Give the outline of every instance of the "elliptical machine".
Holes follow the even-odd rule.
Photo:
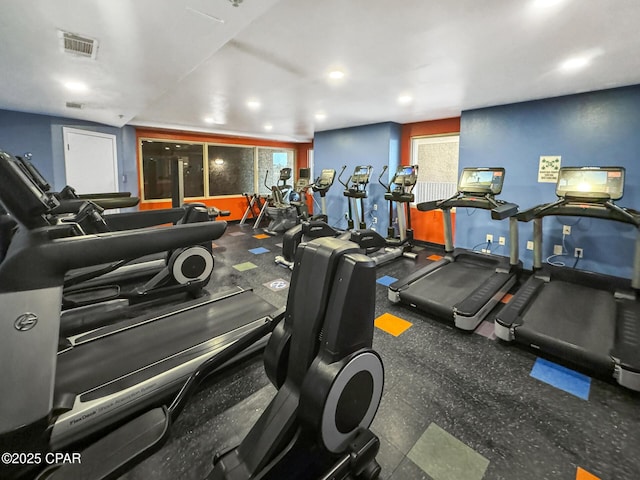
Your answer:
[[[327,224],[328,218],[326,204],[326,195],[328,191],[333,184],[335,177],[335,170],[331,169],[323,169],[320,176],[310,186],[314,192],[319,192],[321,199],[321,214],[310,216],[312,217],[302,218],[300,223],[286,231],[283,237],[282,255],[275,256],[275,262],[291,269],[293,268],[295,252],[303,236],[303,232],[307,232],[311,230],[319,233],[316,238],[327,236],[336,236],[339,232],[334,229]]]
[[[286,183],[291,177],[291,168],[287,167],[280,170],[278,184],[270,186],[267,183],[269,171],[265,173],[264,186],[271,190],[271,195],[264,204],[253,228],[257,229],[265,215],[271,219],[269,226],[263,230],[270,235],[274,235],[283,232],[296,225],[297,221],[296,209],[285,200],[292,187]]]
[[[283,237],[283,244],[282,255],[275,258],[276,263],[293,269],[295,253],[298,246],[303,240],[325,237],[334,237],[345,235],[344,231],[338,230],[329,225],[326,220],[312,220],[297,225],[286,232]],[[356,166],[353,173],[346,182],[342,180],[342,175],[348,166],[344,165],[338,177],[338,181],[344,186],[343,195],[348,198],[348,208],[347,221],[348,229],[351,230],[355,227],[354,212],[357,218],[359,228],[366,228],[364,208],[364,198],[367,198],[367,188],[372,168],[371,166]],[[321,191],[323,213],[326,213],[326,201],[325,196],[335,177],[335,171],[328,169],[324,182],[327,186],[323,194]],[[348,239],[348,234],[345,239]]]
[[[371,349],[375,300],[375,265],[369,258],[361,254],[357,245],[332,238],[323,238],[304,244],[298,251],[284,318],[276,327],[265,350],[265,371],[279,391],[239,446],[216,455],[208,480],[295,479],[310,478],[375,480],[382,470],[375,460],[380,440],[368,429],[380,403],[384,379],[383,365],[377,353]]]
[[[315,220],[328,222],[328,218],[326,200],[326,195],[328,191],[333,184],[335,177],[335,169],[323,169],[320,176],[311,186],[314,193],[319,193],[321,198],[321,213],[317,215],[312,216],[310,220]]]
[[[358,221],[358,229],[367,229],[365,218],[364,199],[368,197],[367,188],[372,169],[372,166],[356,166],[353,173],[349,179],[348,183],[342,181],[341,177],[344,167],[338,179],[338,180],[344,187],[343,195],[348,198],[348,219],[347,217],[348,230],[353,230],[355,226],[354,214]]]
[[[381,180],[387,170],[385,166],[377,181],[386,189],[384,197],[389,203],[389,222],[386,238],[374,230],[364,229],[352,231],[349,239],[357,244],[379,265],[403,256],[409,258],[416,259],[416,254],[412,252],[413,232],[411,228],[410,203],[414,200],[413,189],[417,181],[418,165],[399,166],[390,183],[386,184]],[[398,229],[398,235],[396,235],[394,224],[394,202],[396,206],[396,217]]]

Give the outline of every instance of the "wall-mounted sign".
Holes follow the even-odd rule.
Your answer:
[[[540,156],[539,164],[538,177],[538,182],[551,183],[556,183],[558,178],[558,174],[561,164],[561,156]]]

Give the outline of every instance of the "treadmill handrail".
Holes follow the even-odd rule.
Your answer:
[[[150,254],[214,240],[220,237],[226,229],[226,222],[219,221],[177,225],[167,228],[148,228],[91,235],[52,239],[52,234],[60,230],[55,227],[47,227],[30,231],[21,230],[16,233],[5,258],[0,266],[0,292],[20,291],[59,285],[63,284],[65,273],[72,269],[112,262],[128,258],[135,258]],[[38,275],[25,275],[25,272],[38,272]]]
[[[225,363],[267,334],[273,331],[277,324],[284,319],[286,312],[286,307],[282,307],[265,319],[265,323],[261,326],[238,340],[228,348],[210,358],[200,365],[191,375],[168,407],[168,413],[173,423],[176,420],[194,393],[202,382],[212,373]]]
[[[640,213],[634,210],[621,207],[610,200],[589,201],[584,198],[580,200],[563,198],[552,203],[542,204],[521,212],[517,215],[518,221],[528,222],[536,218],[542,218],[546,216],[575,216],[593,218],[597,218],[625,223],[633,225],[637,228],[640,227]]]
[[[449,198],[441,200],[422,202],[417,205],[418,211],[429,211],[437,209],[450,209],[454,207],[460,207],[475,208],[494,211],[495,213],[501,212],[497,215],[492,214],[492,218],[500,220],[517,214],[518,205],[512,203],[495,199],[492,195],[488,194],[481,196],[467,194],[460,192]]]
[[[182,207],[177,208],[161,209],[157,209],[109,214],[103,215],[105,221],[112,230],[123,230],[139,228],[144,228],[164,224],[175,223],[184,217],[186,212],[186,208]]]

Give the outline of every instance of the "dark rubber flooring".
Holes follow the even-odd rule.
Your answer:
[[[606,380],[592,378],[587,401],[529,376],[536,359],[535,352],[478,335],[460,332],[446,322],[426,318],[414,310],[389,303],[385,286],[377,285],[376,316],[389,312],[410,322],[412,326],[397,338],[376,328],[373,347],[382,355],[385,366],[385,388],[382,402],[372,428],[381,440],[381,450],[378,456],[384,479],[472,480],[476,478],[513,480],[574,479],[585,478],[583,470],[602,480],[636,480],[640,478],[640,396]],[[207,382],[173,427],[171,439],[162,449],[122,477],[127,480],[170,479],[203,479],[208,472],[215,452],[238,443],[270,400],[275,391],[264,374],[260,358],[255,357]],[[252,287],[256,293],[275,305],[285,305],[286,292],[276,280],[290,280],[290,272],[274,263],[281,237],[253,238],[258,232],[247,226],[230,225],[225,235],[215,242],[216,267],[210,290],[222,290],[233,285]],[[469,448],[451,458],[457,468],[446,468],[446,458],[423,441],[425,432],[446,432],[449,436],[430,437],[442,442],[443,452],[451,436]],[[377,275],[400,278],[426,263],[426,256],[435,252],[423,249],[417,262],[403,258],[380,267]],[[258,267],[240,272],[232,267],[249,261]],[[472,470],[477,453],[485,459],[481,470]],[[260,247],[270,251],[255,255],[247,251]]]

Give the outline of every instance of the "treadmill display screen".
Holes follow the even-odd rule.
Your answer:
[[[497,195],[501,192],[503,184],[505,170],[502,168],[464,168],[462,172],[458,186],[458,191],[465,193],[473,193]]]
[[[619,199],[623,196],[624,182],[624,167],[587,167],[583,168],[569,167],[560,168],[556,189],[556,194],[558,197],[609,198],[615,200]]]

